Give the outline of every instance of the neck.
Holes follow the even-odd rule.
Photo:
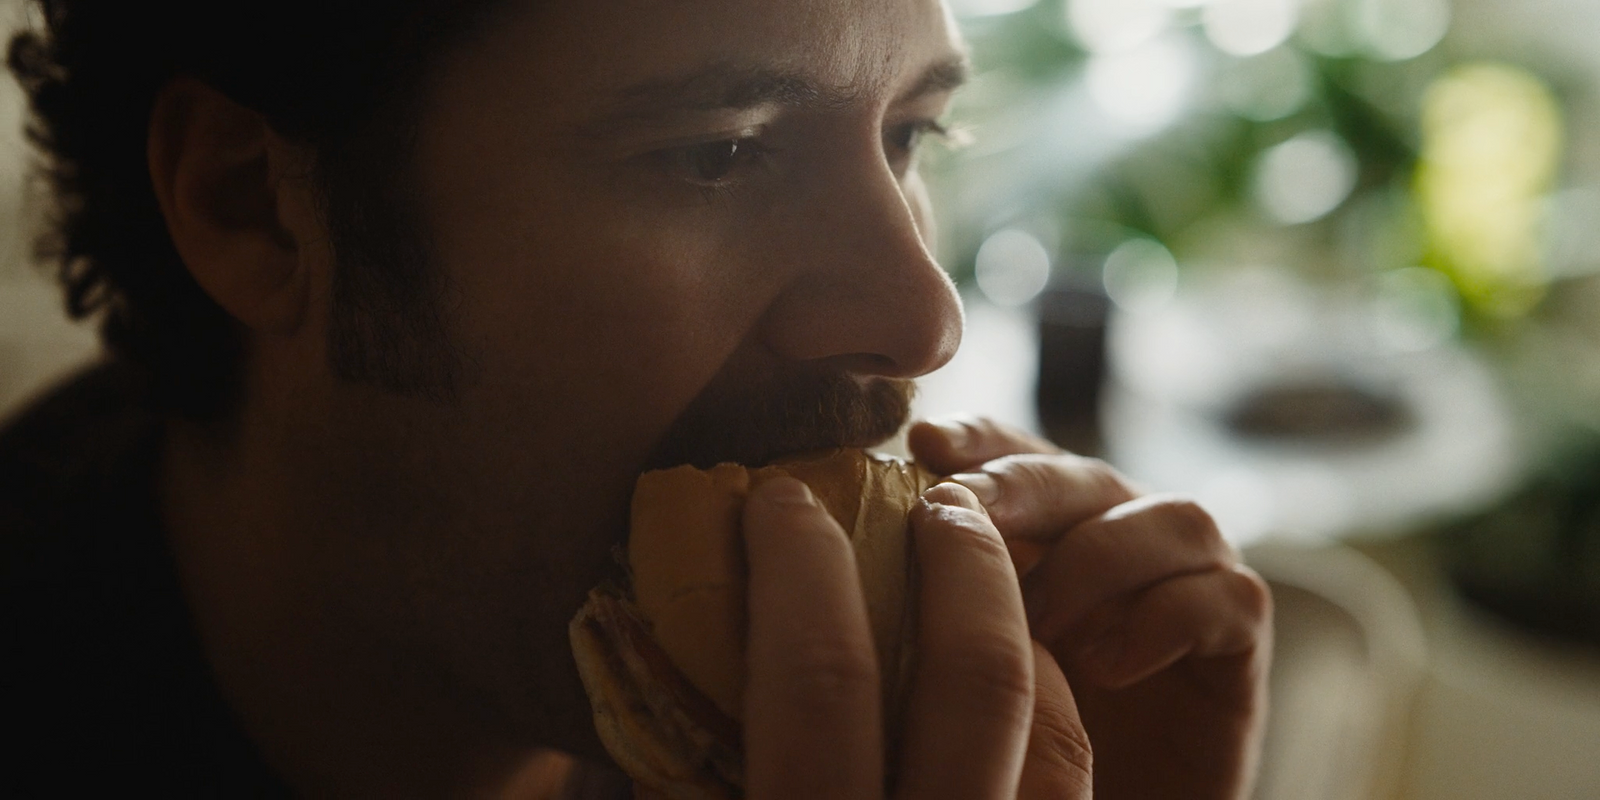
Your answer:
[[[308,470],[303,459],[288,458],[271,440],[315,441],[315,437],[260,437],[245,423],[225,431],[177,421],[169,426],[161,477],[165,519],[182,582],[208,658],[222,692],[269,763],[302,794],[348,797],[495,796],[554,797],[571,761],[535,741],[497,710],[497,703],[461,683],[449,658],[404,635],[409,609],[397,608],[372,557],[373,538],[349,521],[367,518],[342,491],[328,495],[329,475]]]

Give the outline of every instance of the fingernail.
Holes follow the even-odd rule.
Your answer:
[[[775,504],[799,506],[812,506],[816,504],[815,498],[809,487],[798,479],[788,478],[775,478],[762,486],[762,497],[767,501]]]
[[[950,477],[950,480],[966,487],[986,506],[992,506],[1000,500],[1002,492],[1000,484],[993,476],[985,473],[962,473]]]
[[[967,425],[955,420],[929,420],[931,424],[943,434],[951,448],[962,451],[970,441],[970,431]]]
[[[931,509],[936,506],[957,507],[976,512],[988,517],[988,511],[971,490],[957,483],[944,481],[927,490],[921,497],[922,503]]]

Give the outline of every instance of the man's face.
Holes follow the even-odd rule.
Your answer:
[[[466,368],[457,403],[449,408],[351,391],[343,425],[366,431],[368,487],[405,487],[390,504],[396,536],[359,552],[360,565],[352,582],[389,598],[371,618],[391,618],[446,671],[525,719],[587,719],[565,647],[564,620],[610,567],[634,478],[647,465],[684,461],[761,460],[797,449],[880,441],[904,420],[904,382],[947,361],[960,338],[960,312],[951,284],[927,252],[925,196],[915,170],[915,141],[941,116],[961,71],[962,48],[938,0],[592,0],[579,3],[535,2],[498,19],[449,57],[426,89],[416,167],[425,223],[450,290],[444,307]]]

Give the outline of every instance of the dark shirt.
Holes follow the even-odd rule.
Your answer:
[[[3,718],[9,744],[0,749],[0,794],[8,797],[149,796],[253,798],[290,795],[266,765],[223,700],[202,653],[161,526],[154,485],[162,418],[146,407],[144,385],[135,369],[106,365],[86,371],[26,409],[0,430],[0,622],[3,626]]]

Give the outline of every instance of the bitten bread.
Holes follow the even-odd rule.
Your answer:
[[[848,448],[756,469],[726,463],[705,471],[686,466],[647,473],[639,479],[634,496],[627,562],[633,583],[628,590],[609,585],[596,588],[570,625],[571,645],[592,706],[599,735],[617,763],[643,787],[675,800],[742,796],[743,771],[740,729],[745,678],[746,576],[740,525],[743,504],[752,487],[783,474],[804,481],[851,538],[865,598],[882,679],[887,754],[894,757],[914,653],[916,574],[906,520],[915,501],[937,478],[915,465]]]

